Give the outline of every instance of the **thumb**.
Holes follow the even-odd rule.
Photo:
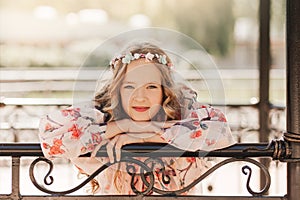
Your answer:
[[[102,146],[107,142],[105,141],[101,141],[94,149],[91,154],[91,157],[96,157],[97,153]]]

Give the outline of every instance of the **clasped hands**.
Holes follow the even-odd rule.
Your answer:
[[[105,134],[103,135],[106,139],[105,142],[102,142],[96,146],[91,155],[93,158],[101,147],[106,144],[107,153],[110,161],[112,163],[116,161],[120,161],[121,157],[121,150],[122,146],[129,144],[138,143],[152,142],[163,143],[165,142],[160,136],[163,132],[165,128],[169,128],[178,121],[167,121],[163,122],[151,121],[134,121],[130,119],[121,119],[123,120],[108,122]],[[116,157],[114,159],[114,150]]]

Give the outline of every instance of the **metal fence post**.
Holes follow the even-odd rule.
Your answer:
[[[292,159],[300,158],[300,81],[300,16],[300,1],[292,0],[287,0],[287,28],[286,32],[287,42],[287,133],[289,133],[291,137],[290,141],[292,150]],[[289,200],[295,200],[299,199],[300,195],[300,163],[298,159],[298,162],[289,162],[287,165],[287,191]]]
[[[259,113],[259,142],[269,142],[269,114],[270,110],[269,93],[270,78],[269,78],[271,58],[270,53],[270,4],[271,4],[270,0],[260,0],[259,7],[259,49],[258,56],[259,78],[259,96],[260,100],[258,105]],[[260,161],[263,165],[264,164],[268,169],[270,164],[270,158],[261,158]],[[265,177],[261,173],[260,180],[260,185],[262,186],[266,183]]]

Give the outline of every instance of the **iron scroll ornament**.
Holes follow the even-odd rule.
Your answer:
[[[169,196],[179,195],[183,193],[188,191],[200,182],[219,168],[227,164],[240,161],[248,162],[253,164],[260,168],[265,176],[266,183],[265,184],[264,188],[260,191],[256,192],[251,188],[250,183],[252,172],[252,168],[247,165],[243,166],[242,168],[242,172],[246,175],[248,175],[246,185],[247,191],[254,196],[261,196],[267,192],[269,190],[271,182],[271,178],[268,170],[264,165],[257,161],[253,159],[247,158],[230,158],[225,160],[224,160],[217,164],[212,167],[207,171],[188,185],[181,189],[172,191],[166,191],[159,189],[155,187],[152,188],[153,192],[164,195],[171,195]],[[142,177],[142,179],[144,183],[147,187],[149,187],[151,183],[146,180],[146,179]],[[168,176],[167,179],[169,179]],[[164,175],[163,171],[162,172]],[[145,173],[140,173],[143,174]],[[164,176],[163,179],[164,181]]]
[[[269,190],[271,182],[271,178],[267,168],[264,165],[253,159],[247,158],[230,158],[222,161],[218,163],[212,167],[199,177],[191,183],[184,187],[178,190],[170,191],[162,190],[156,187],[155,186],[155,182],[153,170],[154,163],[158,163],[161,167],[160,173],[162,173],[163,181],[164,183],[168,183],[170,181],[170,177],[168,175],[164,175],[164,166],[163,161],[159,158],[149,158],[143,162],[129,157],[125,157],[118,161],[126,163],[126,168],[127,172],[131,177],[131,187],[133,192],[138,195],[147,195],[153,192],[164,195],[179,195],[188,191],[208,176],[221,167],[227,164],[241,161],[251,163],[255,165],[262,170],[265,177],[266,182],[264,188],[260,191],[256,192],[251,188],[250,183],[252,173],[252,169],[247,165],[242,167],[242,172],[246,175],[248,175],[246,185],[247,191],[254,196],[261,196]],[[40,162],[45,162],[49,165],[49,169],[44,178],[44,182],[46,185],[50,185],[54,182],[54,178],[50,175],[53,169],[53,162],[43,157],[40,157],[33,161],[30,166],[29,170],[30,178],[32,182],[37,188],[43,192],[53,195],[64,195],[69,194],[78,190],[87,184],[92,180],[100,173],[106,169],[110,166],[116,164],[117,162],[113,163],[107,163],[103,165],[99,168],[85,180],[77,186],[71,189],[63,191],[56,191],[50,190],[39,184],[36,179],[34,175],[34,169],[36,165]],[[140,176],[146,188],[142,191],[137,190],[134,185],[134,181],[137,176]],[[131,164],[134,164],[140,167],[140,173],[138,173],[134,165]]]
[[[150,192],[153,187],[154,181],[154,177],[153,173],[148,173],[150,172],[150,168],[142,162],[138,160],[131,158],[124,158],[118,162],[125,162],[127,165],[127,173],[131,175],[132,178],[131,183],[131,187],[133,191],[137,194],[146,194],[150,193]],[[39,184],[36,179],[34,175],[34,169],[36,165],[40,162],[44,162],[48,164],[49,165],[49,169],[44,178],[44,182],[46,185],[50,185],[54,182],[54,178],[50,175],[53,169],[53,162],[43,157],[39,157],[32,162],[29,169],[29,173],[31,181],[35,186],[36,187],[43,192],[53,195],[64,195],[72,193],[80,189],[91,181],[100,173],[106,169],[110,166],[116,164],[116,162],[114,163],[107,162],[107,163],[103,165],[99,168],[97,170],[81,183],[77,186],[71,189],[63,191],[56,191],[50,190]],[[132,163],[137,165],[144,169],[142,171],[146,171],[147,175],[144,175],[149,177],[150,182],[149,187],[148,187],[143,191],[138,191],[134,186],[133,182],[136,175],[136,172],[133,165],[128,165],[128,163]],[[50,181],[46,180],[50,178]]]

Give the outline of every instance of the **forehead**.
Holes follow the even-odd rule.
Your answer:
[[[144,84],[148,83],[153,82],[161,84],[161,73],[155,64],[151,62],[147,62],[143,59],[138,59],[140,60],[135,60],[128,64],[127,69],[124,80],[124,82],[133,82],[139,84]]]

